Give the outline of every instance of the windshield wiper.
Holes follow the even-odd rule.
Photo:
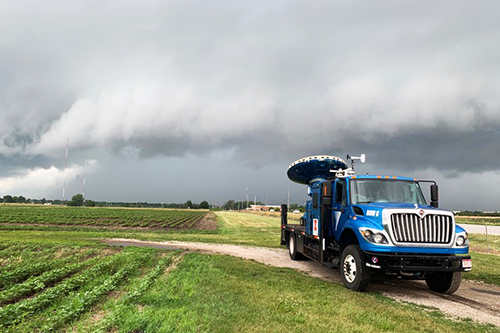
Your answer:
[[[368,204],[374,202],[372,201],[359,201],[355,204]]]

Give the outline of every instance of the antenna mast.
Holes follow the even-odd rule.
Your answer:
[[[65,159],[63,184],[62,201],[63,205],[65,201],[65,196],[66,178],[66,173],[68,156],[69,144],[69,138],[67,138],[67,143],[65,153]]]
[[[85,202],[85,189],[86,181],[87,165],[87,156],[85,155],[84,169],[83,186],[83,198]]]
[[[248,203],[249,205],[248,200],[249,202],[248,191],[248,185],[246,188],[246,204],[245,211],[248,207]]]
[[[288,192],[287,203],[287,207],[291,206],[290,205],[290,188],[288,188]]]

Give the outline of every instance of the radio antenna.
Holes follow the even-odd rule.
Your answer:
[[[85,189],[86,181],[87,165],[87,156],[85,155],[84,169],[83,186],[83,198],[85,202]]]
[[[63,185],[62,200],[63,205],[65,201],[65,196],[66,178],[66,173],[68,156],[69,144],[69,138],[67,138],[67,143],[65,153],[65,161],[63,177]]]

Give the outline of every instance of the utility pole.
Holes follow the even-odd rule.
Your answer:
[[[85,202],[85,189],[86,181],[87,165],[87,156],[85,155],[84,169],[83,186],[83,198]]]
[[[288,188],[287,204],[287,207],[291,206],[290,205],[290,188]]]
[[[246,209],[247,207],[248,209],[248,203],[249,199],[248,194],[248,185],[246,188],[246,204],[245,211]]]
[[[65,153],[65,161],[63,177],[63,185],[62,200],[63,206],[65,201],[65,196],[66,178],[66,173],[68,156],[69,142],[69,138],[67,138],[67,143]]]

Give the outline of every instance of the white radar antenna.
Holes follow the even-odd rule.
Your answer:
[[[366,156],[365,154],[361,154],[359,157],[347,155],[347,160],[351,159],[351,168],[354,172],[354,161],[356,160],[360,160],[361,163],[365,163],[366,161]]]

